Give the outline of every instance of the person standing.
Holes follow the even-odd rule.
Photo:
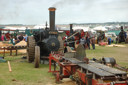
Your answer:
[[[90,40],[88,36],[86,38],[86,42],[89,49],[90,49]]]
[[[116,38],[116,45],[118,43],[119,39],[118,35]]]
[[[22,33],[18,38],[20,42],[21,41],[24,39],[23,34]]]
[[[92,37],[91,40],[91,44],[93,49],[95,49],[95,37]]]
[[[10,43],[14,45],[15,45],[15,40],[13,36],[11,36],[10,39]]]
[[[27,37],[28,39],[27,33],[24,38],[27,43]]]
[[[7,38],[5,39],[9,41],[11,37],[10,33],[9,32],[5,34],[6,37]]]
[[[1,37],[1,41],[4,41],[4,34],[2,34]]]
[[[109,36],[108,41],[108,45],[111,45],[111,38]]]

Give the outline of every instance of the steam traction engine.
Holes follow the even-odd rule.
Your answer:
[[[48,28],[44,29],[42,29],[39,31],[35,31],[33,36],[29,36],[28,38],[27,47],[27,56],[28,62],[32,62],[35,61],[35,66],[36,68],[40,66],[39,65],[40,59],[46,58],[51,52],[57,51],[62,48],[63,50],[63,45],[62,40],[60,36],[58,36],[58,33],[56,29],[55,31],[55,12],[56,8],[52,7],[50,9],[49,7],[50,21],[50,31]],[[61,47],[60,45],[61,43]]]

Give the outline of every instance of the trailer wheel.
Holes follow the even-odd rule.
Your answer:
[[[34,61],[35,49],[35,40],[33,36],[28,36],[27,41],[27,58],[28,62],[33,62]]]
[[[40,58],[40,47],[39,46],[35,46],[35,58],[34,62],[35,68],[39,68]]]

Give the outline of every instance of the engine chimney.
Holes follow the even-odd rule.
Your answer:
[[[49,15],[50,19],[49,18],[50,21],[50,31],[54,31],[55,29],[55,12],[56,8],[54,7],[50,7],[49,9],[49,13],[50,17]]]

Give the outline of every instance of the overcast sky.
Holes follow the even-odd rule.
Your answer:
[[[0,0],[0,24],[45,24],[45,23],[47,20],[49,24],[49,13],[48,8],[52,6],[56,7],[57,8],[56,13],[56,24],[60,24],[79,23],[93,23],[102,22],[100,23],[107,22],[128,22],[128,0]]]

